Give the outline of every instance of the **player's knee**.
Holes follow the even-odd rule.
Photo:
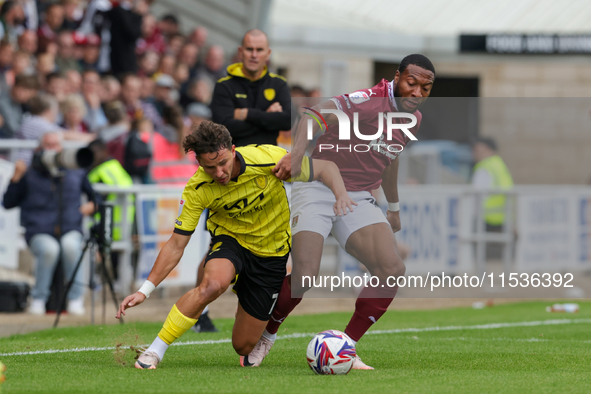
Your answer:
[[[375,267],[371,272],[373,276],[377,276],[381,280],[386,280],[390,277],[396,277],[403,276],[406,271],[406,267],[404,263],[398,255],[394,255],[386,264],[381,264]]]
[[[228,286],[229,285],[222,282],[222,281],[214,278],[204,277],[199,288],[200,297],[206,300],[211,301],[217,299],[220,295],[224,293]]]
[[[240,340],[233,340],[232,343],[234,349],[238,355],[243,356],[247,356],[253,350],[256,345],[257,341],[251,343],[250,341]]]

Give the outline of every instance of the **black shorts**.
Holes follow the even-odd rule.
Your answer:
[[[234,265],[237,276],[233,289],[237,295],[241,306],[248,314],[260,320],[265,321],[269,320],[279,294],[286,272],[286,266],[288,255],[277,257],[259,257],[240,245],[234,238],[226,235],[220,235],[212,238],[210,249],[205,260],[206,265],[209,260],[221,258],[227,259]]]

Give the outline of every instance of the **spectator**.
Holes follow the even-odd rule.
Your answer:
[[[89,142],[93,140],[95,136],[82,134],[76,131],[69,131],[62,128],[56,124],[59,110],[57,99],[45,93],[39,93],[28,101],[29,113],[24,115],[21,126],[16,135],[17,138],[28,140],[37,140],[44,134],[48,132],[62,132],[65,139]],[[27,167],[30,163],[32,158],[32,151],[25,149],[20,149],[17,153],[17,161],[22,161]]]
[[[176,57],[171,54],[166,54],[161,58],[157,69],[153,76],[156,80],[160,74],[173,75],[176,64]]]
[[[266,64],[271,52],[266,34],[260,30],[255,29],[247,32],[244,36],[239,51],[241,55],[242,62],[228,66],[228,76],[218,81],[213,94],[211,106],[214,121],[227,127],[233,137],[235,146],[242,146],[250,144],[275,144],[280,130],[289,130],[291,126],[291,101],[289,88],[283,77],[268,72]],[[243,97],[237,97],[237,93],[241,93]]]
[[[63,102],[67,93],[67,83],[66,79],[63,74],[58,72],[54,72],[47,75],[45,87],[44,91],[54,97],[59,103]]]
[[[123,77],[122,82],[121,99],[125,107],[130,121],[144,117],[148,118],[153,124],[155,129],[158,131],[162,125],[162,119],[155,107],[150,103],[141,100],[142,83],[140,78],[133,74],[128,74]]]
[[[113,102],[107,103],[105,107],[105,115],[108,121],[108,125],[103,128],[99,131],[99,137],[107,146],[108,152],[110,156],[116,159],[124,166],[125,147],[127,139],[127,136],[130,130],[130,122],[127,117],[125,107],[121,101],[114,101]]]
[[[66,86],[66,92],[70,94],[73,93],[81,93],[82,78],[80,72],[74,69],[70,69],[65,72]]]
[[[165,74],[161,74],[156,80],[155,84],[154,95],[154,106],[157,110],[161,117],[164,115],[165,108],[172,106],[174,103],[171,94],[171,92],[175,85],[174,79],[170,76]]]
[[[195,28],[192,32],[189,38],[189,41],[194,44],[200,49],[204,49],[207,41],[208,35],[208,30],[204,26],[200,26],[200,27]]]
[[[86,105],[83,96],[79,94],[69,94],[65,99],[61,105],[61,110],[63,117],[62,128],[85,133],[89,133],[91,128],[83,121],[87,114]]]
[[[186,64],[180,63],[176,66],[173,76],[173,77],[177,85],[181,91],[187,88],[189,79],[190,77],[190,72],[189,68]]]
[[[100,41],[100,45],[97,69],[101,74],[107,72],[111,69],[110,62],[110,42],[111,38],[110,21],[107,17],[107,12],[112,9],[112,3],[108,0],[91,0],[85,10],[85,13],[77,33],[84,37],[94,34],[98,35]]]
[[[136,44],[136,54],[141,55],[148,51],[152,51],[161,56],[166,50],[166,41],[161,32],[157,29],[156,22],[156,18],[150,14],[146,14],[142,20],[141,35]]]
[[[70,69],[74,69],[78,71],[81,71],[79,63],[75,56],[75,45],[73,32],[64,30],[59,33],[57,37],[58,49],[58,54],[55,61],[59,71],[64,72]]]
[[[168,40],[168,42],[167,53],[171,54],[176,57],[178,56],[181,50],[183,45],[185,42],[185,38],[182,34],[176,33],[171,36]]]
[[[9,90],[12,85],[13,87],[16,76],[21,74],[30,75],[34,73],[34,69],[31,65],[31,56],[27,53],[23,51],[17,51],[13,56],[12,69],[7,70],[3,73],[4,79],[0,84],[0,86],[4,86],[4,88],[0,88],[1,91],[5,91]]]
[[[158,23],[158,29],[166,38],[170,39],[173,35],[178,34],[179,30],[179,22],[176,16],[171,14],[167,14],[162,17]]]
[[[208,51],[204,64],[198,68],[196,74],[198,79],[208,79],[213,86],[220,78],[224,78],[227,74],[224,65],[225,60],[224,57],[224,51],[222,47],[217,45],[213,45]]]
[[[180,102],[181,106],[185,109],[192,103],[200,103],[208,105],[211,101],[212,91],[212,87],[208,81],[202,80],[193,79],[188,83],[187,88],[185,92],[181,91]]]
[[[23,106],[39,91],[39,84],[35,76],[21,75],[16,76],[14,85],[10,91],[4,91],[0,97],[0,114],[4,120],[4,124],[0,129],[0,138],[13,138],[19,129],[22,122],[23,112]]]
[[[159,62],[159,57],[157,53],[153,51],[149,50],[145,52],[140,56],[139,65],[138,76],[146,76],[151,77],[155,73],[158,68]]]
[[[131,130],[127,142],[125,156],[125,163],[124,167],[131,176],[135,184],[148,184],[153,183],[150,178],[149,169],[152,158],[152,152],[150,147],[155,135],[152,122],[146,118],[136,119],[132,124]]]
[[[140,98],[141,100],[149,103],[154,104],[155,101],[154,94],[156,83],[153,78],[146,77],[141,77],[141,93]]]
[[[143,15],[148,11],[148,3],[144,0],[138,0],[133,4],[128,0],[123,0],[106,13],[111,25],[110,31],[113,38],[110,41],[110,54],[111,72],[117,76],[124,73],[130,72],[134,73],[137,72],[137,65],[135,51],[137,41],[141,36],[141,28]]]
[[[80,0],[62,0],[61,3],[64,9],[64,21],[62,25],[62,29],[74,31],[74,30],[78,29],[81,23],[84,11],[80,6]]]
[[[193,130],[197,128],[203,121],[211,119],[211,111],[209,107],[203,104],[199,103],[191,103],[187,108],[186,112],[189,119],[191,123],[191,129]]]
[[[29,140],[37,140],[45,133],[58,131],[62,132],[66,131],[56,124],[58,116],[58,103],[55,98],[47,94],[40,93],[29,99],[28,105],[30,114],[25,114],[20,128],[17,134],[17,138]],[[23,161],[27,167],[30,163],[32,158],[33,152],[27,149],[22,149],[17,152],[17,161]]]
[[[179,54],[178,58],[179,64],[185,64],[189,68],[190,72],[190,78],[195,77],[197,70],[197,66],[199,58],[199,48],[194,44],[189,42],[183,45]]]
[[[95,194],[87,179],[85,170],[64,170],[64,176],[54,177],[45,170],[36,165],[28,169],[21,164],[17,164],[14,174],[4,196],[4,207],[8,209],[21,206],[21,224],[25,229],[25,238],[36,261],[36,282],[31,294],[33,299],[28,313],[43,315],[46,311],[45,305],[50,295],[50,288],[55,268],[61,256],[66,278],[71,278],[82,251],[82,217],[92,214],[95,210]],[[74,315],[84,315],[84,269],[78,269],[73,285],[68,294],[69,303],[67,311]],[[51,151],[61,151],[61,133],[49,132],[40,137],[40,149]],[[89,202],[81,205],[81,193],[87,194]]]
[[[13,45],[6,41],[0,41],[0,90],[7,90],[14,82],[14,75],[10,72],[13,63],[14,55],[14,50]]]
[[[25,16],[23,9],[19,2],[14,0],[5,0],[0,9],[0,40],[6,41],[13,45],[17,45],[17,26],[23,24]]]
[[[106,103],[117,100],[119,99],[121,92],[121,84],[118,79],[112,76],[108,75],[102,78],[101,82],[103,89],[103,98],[100,100],[104,103]]]
[[[150,170],[151,179],[158,184],[186,184],[187,180],[194,174],[198,167],[194,154],[190,155],[186,155],[181,145],[182,141],[188,130],[183,121],[182,109],[178,105],[164,108],[164,125],[161,133],[154,133],[152,142],[153,150],[153,155]]]
[[[60,4],[52,3],[45,9],[45,17],[43,22],[37,31],[38,37],[39,52],[46,52],[50,43],[55,43],[57,40],[57,36],[63,24],[64,18],[64,9]]]
[[[90,34],[79,41],[78,46],[81,47],[81,58],[78,60],[80,69],[85,70],[89,70],[89,69],[97,71],[99,70],[99,64],[100,48],[101,42],[99,37],[95,34]]]
[[[84,121],[88,126],[91,132],[95,133],[102,127],[106,126],[108,122],[101,105],[101,93],[100,76],[95,70],[85,70],[82,75],[82,95],[83,95],[86,107],[86,114]]]
[[[55,71],[56,68],[55,65],[54,55],[47,53],[40,53],[37,57],[37,74],[41,84],[44,86],[46,83],[47,76]]]
[[[18,49],[27,53],[31,56],[36,54],[38,45],[38,38],[36,33],[32,30],[25,30],[18,38]]]

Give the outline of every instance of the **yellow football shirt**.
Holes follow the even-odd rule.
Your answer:
[[[225,235],[233,237],[245,248],[260,257],[282,256],[290,252],[291,232],[289,222],[290,214],[286,192],[282,182],[271,172],[279,160],[288,152],[284,149],[271,145],[251,145],[236,148],[236,155],[240,164],[240,171],[238,177],[234,178],[225,186],[219,184],[200,167],[187,184],[182,195],[174,232],[183,235],[192,235],[204,209],[209,208],[210,212],[207,222],[207,228],[212,236]],[[312,181],[314,176],[311,159],[304,157],[301,174],[296,180],[301,181]]]

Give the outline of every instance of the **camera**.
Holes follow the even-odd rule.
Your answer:
[[[100,245],[106,246],[110,246],[112,242],[113,232],[113,216],[114,204],[108,201],[98,202],[98,221],[92,227],[90,231],[92,236],[96,238]]]
[[[92,150],[87,147],[81,148],[66,148],[60,151],[47,150],[43,150],[35,152],[32,162],[32,166],[39,171],[46,172],[53,176],[58,176],[61,169],[77,169],[90,167],[93,162],[94,156]]]

